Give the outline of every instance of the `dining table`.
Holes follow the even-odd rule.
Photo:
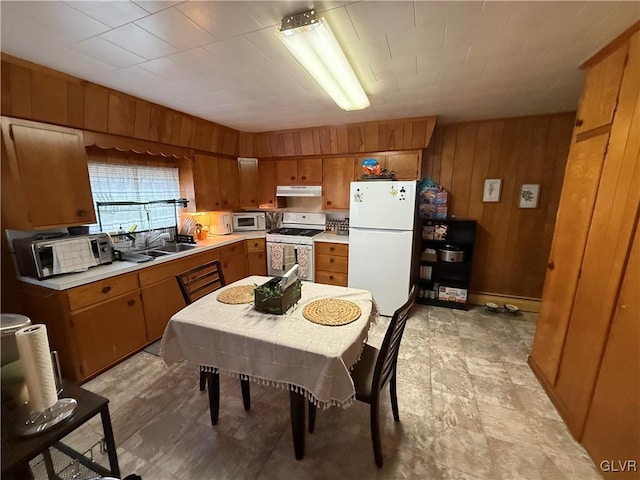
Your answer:
[[[377,318],[378,309],[371,293],[366,290],[308,282],[301,282],[301,299],[283,315],[264,313],[255,309],[253,301],[234,304],[221,301],[223,291],[242,286],[260,286],[274,277],[249,276],[208,294],[174,314],[166,326],[161,344],[161,356],[167,366],[184,360],[206,372],[225,374],[245,380],[288,390],[290,394],[290,409],[295,457],[300,461],[304,456],[306,404],[309,402],[322,409],[334,406],[346,408],[355,401],[355,390],[350,371],[361,356],[371,323]],[[315,317],[310,314],[312,307],[341,303],[350,308],[351,316],[348,323],[336,325],[322,319],[323,311],[332,318],[331,310],[317,308]],[[210,397],[210,410],[214,407]]]

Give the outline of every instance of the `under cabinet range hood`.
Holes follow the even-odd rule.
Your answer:
[[[294,185],[292,186],[277,186],[276,196],[281,197],[322,197],[322,186],[300,186]]]

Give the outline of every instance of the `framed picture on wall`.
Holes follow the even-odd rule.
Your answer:
[[[519,208],[537,208],[539,198],[540,184],[522,184],[520,192],[520,199]]]
[[[499,202],[500,198],[501,188],[502,179],[485,179],[484,189],[483,194],[483,202]]]

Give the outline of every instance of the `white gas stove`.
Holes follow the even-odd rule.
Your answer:
[[[319,213],[308,213],[284,212],[282,227],[271,231],[266,234],[267,257],[268,275],[273,276],[282,276],[296,262],[299,266],[298,274],[300,279],[313,281],[314,277],[313,258],[313,238],[323,233],[326,221],[326,215]]]

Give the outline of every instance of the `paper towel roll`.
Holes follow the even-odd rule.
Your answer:
[[[58,400],[46,327],[43,323],[19,329],[15,334],[19,354],[29,395],[29,407],[32,412],[40,412],[53,406]]]

